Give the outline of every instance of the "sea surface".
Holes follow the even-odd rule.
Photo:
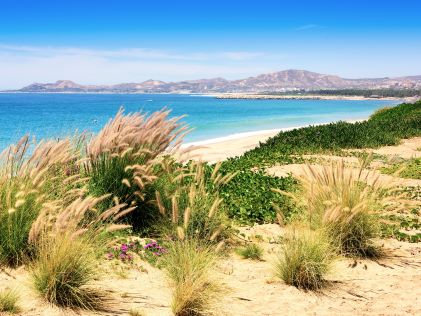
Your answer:
[[[122,107],[128,112],[141,111],[152,112],[165,107],[172,109],[172,116],[188,115],[182,120],[195,130],[184,139],[188,142],[196,142],[223,137],[235,137],[244,133],[248,134],[263,130],[279,129],[331,122],[341,120],[355,120],[368,118],[376,109],[400,103],[399,101],[381,100],[366,100],[360,101],[338,100],[247,100],[217,99],[213,97],[196,95],[144,94],[6,94],[0,94],[0,151],[17,140],[22,136],[29,133],[38,139],[45,138],[59,138],[68,135],[74,135],[75,130],[93,132],[98,132],[105,123]]]

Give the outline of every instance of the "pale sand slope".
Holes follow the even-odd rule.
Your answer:
[[[230,157],[240,156],[247,151],[256,147],[260,142],[264,142],[269,138],[274,136],[279,132],[274,131],[257,135],[248,136],[241,138],[212,143],[199,147],[193,152],[196,156],[204,161],[213,162],[224,160]],[[394,146],[387,146],[376,149],[353,149],[348,151],[365,151],[388,156],[398,156],[406,159],[414,157],[421,157],[421,137],[416,137],[414,138],[402,140],[401,144]]]
[[[279,131],[269,131],[257,135],[253,135],[242,137],[237,139],[233,139],[222,141],[217,142],[199,146],[195,147],[197,148],[192,153],[194,157],[205,161],[213,163],[219,161],[224,160],[230,157],[240,156],[245,152],[254,148],[259,145],[259,142],[265,142],[269,138],[275,136]]]

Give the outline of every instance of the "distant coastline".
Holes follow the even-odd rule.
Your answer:
[[[413,103],[421,99],[421,97],[409,97],[405,98],[393,97],[374,97],[354,96],[332,95],[281,95],[259,94],[235,93],[226,93],[222,94],[213,94],[214,97],[218,99],[235,99],[268,100],[353,100],[357,101],[362,100],[377,100],[375,99],[383,100],[400,101],[409,103]]]

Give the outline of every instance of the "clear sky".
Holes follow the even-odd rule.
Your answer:
[[[187,1],[95,0],[48,1],[0,0],[0,89],[18,88],[33,82],[51,82],[61,79],[68,79],[85,84],[106,84],[126,82],[138,82],[152,78],[167,81],[216,77],[235,79],[270,72],[293,68],[338,75],[349,78],[412,75],[421,75],[421,0],[388,0],[276,1],[258,0],[254,1],[204,0]]]

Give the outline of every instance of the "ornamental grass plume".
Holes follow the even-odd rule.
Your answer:
[[[306,210],[305,214],[312,227],[324,227],[342,254],[350,256],[375,257],[381,255],[381,249],[375,245],[374,239],[380,236],[380,213],[395,212],[407,206],[402,195],[397,194],[397,188],[390,182],[381,181],[378,174],[362,167],[366,165],[363,161],[360,169],[346,168],[343,161],[319,167],[307,165],[304,175],[300,179],[303,186],[299,196],[295,196],[296,200],[302,200]]]
[[[62,199],[64,195],[71,200],[83,191],[82,186],[77,185],[82,181],[77,172],[77,157],[74,153],[69,139],[57,141],[42,141],[32,148],[28,136],[24,136],[16,145],[12,145],[0,154],[0,264],[15,266],[21,264],[26,256],[29,256],[32,250],[28,240],[28,234],[32,224],[46,204],[58,203],[58,199]],[[57,200],[55,203],[50,201]]]
[[[110,193],[112,195],[102,203],[101,208],[109,208],[113,203],[113,198],[117,198],[120,202],[132,205],[138,205],[144,202],[146,187],[156,179],[154,168],[158,156],[165,154],[169,155],[176,152],[179,148],[184,136],[188,131],[186,126],[178,121],[183,117],[169,118],[170,110],[163,109],[148,116],[146,113],[134,113],[125,115],[121,108],[116,116],[108,122],[106,126],[86,144],[86,152],[87,160],[84,165],[85,174],[90,177],[88,188],[91,195],[100,196]]]
[[[156,184],[156,203],[162,217],[161,228],[164,232],[172,237],[181,239],[188,238],[199,239],[212,242],[217,242],[225,238],[229,232],[229,222],[223,206],[223,200],[219,195],[219,188],[231,180],[236,174],[228,174],[223,176],[218,172],[220,165],[216,165],[211,173],[207,172],[205,163],[191,161],[188,166],[181,166],[167,178],[162,178],[160,183]]]

